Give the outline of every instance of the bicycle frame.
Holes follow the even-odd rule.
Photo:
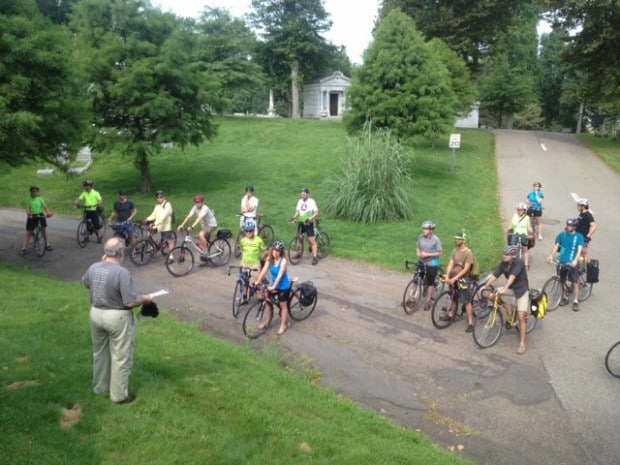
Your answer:
[[[290,242],[287,253],[290,264],[297,265],[303,257],[305,248],[304,243],[307,238],[306,235],[302,230],[303,223],[297,223],[297,232]],[[314,236],[317,248],[317,254],[320,259],[325,258],[329,253],[331,249],[331,243],[329,235],[324,231],[320,229],[320,219],[314,219]],[[308,250],[311,251],[311,246]]]
[[[409,271],[409,264],[416,264],[416,270],[411,279],[406,286],[403,294],[402,305],[404,311],[407,315],[414,313],[419,307],[423,297],[428,293],[428,286],[424,278],[426,271],[426,265],[420,260],[410,261],[405,259],[405,268]],[[435,298],[443,292],[443,284],[442,279],[444,276],[444,272],[441,266],[439,266],[434,285],[436,294]]]
[[[513,307],[510,315],[500,295],[496,292],[492,307],[478,315],[474,321],[473,337],[476,344],[481,348],[489,348],[496,344],[502,336],[504,328],[509,329],[515,327],[519,332],[519,326],[518,311]],[[538,320],[528,312],[526,333],[530,333],[536,325]],[[530,307],[529,292],[528,294],[528,310]]]
[[[208,246],[208,250],[201,250],[190,234],[189,230],[185,230],[185,237],[180,246],[174,247],[168,254],[166,258],[166,269],[174,276],[179,277],[187,275],[193,268],[195,260],[193,252],[197,253],[201,261],[206,262],[200,266],[210,264],[216,267],[226,265],[229,261],[232,253],[230,244],[224,237],[217,237],[211,241],[211,236],[207,237]]]

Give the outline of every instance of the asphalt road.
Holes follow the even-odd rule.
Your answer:
[[[163,267],[162,256],[143,269],[126,262],[143,292],[167,287],[173,292],[158,302],[181,320],[197,322],[203,330],[238,344],[253,344],[257,348],[273,344],[314,359],[323,376],[323,385],[400,424],[418,431],[440,446],[481,464],[508,465],[544,465],[619,464],[620,458],[618,394],[620,383],[605,372],[603,358],[607,350],[620,336],[611,292],[619,283],[612,270],[619,269],[618,241],[620,225],[614,204],[620,197],[620,179],[570,135],[496,130],[497,165],[503,214],[508,218],[514,210],[514,204],[524,199],[534,179],[542,183],[545,195],[544,238],[532,251],[530,283],[539,288],[555,270],[544,262],[565,220],[577,214],[571,191],[590,198],[599,230],[591,246],[591,256],[601,260],[601,282],[595,286],[593,295],[576,314],[564,306],[547,316],[529,336],[527,353],[516,355],[517,335],[509,330],[493,349],[479,350],[461,321],[442,331],[433,328],[428,311],[405,316],[399,304],[408,275],[329,257],[313,268],[307,260],[291,270],[303,280],[311,279],[319,290],[319,303],[313,317],[290,328],[282,338],[275,337],[275,330],[251,343],[242,336],[241,321],[232,317],[230,303],[235,280],[222,269],[196,269],[186,278],[172,278]],[[0,260],[70,280],[78,280],[86,268],[101,256],[101,247],[90,243],[86,249],[78,249],[75,240],[76,218],[55,218],[50,221],[50,232],[55,250],[41,258],[19,256],[24,220],[22,211],[0,209]],[[463,160],[458,160],[456,169],[466,169]]]

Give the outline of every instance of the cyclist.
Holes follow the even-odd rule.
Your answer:
[[[584,245],[582,249],[582,254],[586,262],[589,261],[588,256],[588,249],[589,243],[597,229],[597,226],[593,216],[589,210],[589,203],[588,199],[583,198],[577,201],[577,206],[579,213],[577,219],[578,223],[576,229],[576,231],[584,237]]]
[[[525,353],[526,345],[527,324],[526,320],[528,312],[529,294],[529,283],[526,268],[523,261],[517,257],[518,253],[518,245],[509,245],[504,248],[502,257],[502,261],[482,289],[485,290],[490,286],[502,275],[506,278],[506,282],[503,288],[498,288],[496,292],[489,295],[490,300],[494,300],[497,294],[501,295],[501,299],[506,307],[507,314],[511,314],[512,310],[516,306],[519,328],[520,340],[517,352],[519,355]]]
[[[103,200],[100,194],[93,187],[95,183],[91,180],[86,180],[82,183],[84,190],[74,202],[75,207],[83,206],[85,219],[89,219],[95,229],[97,238],[97,243],[102,244],[102,234],[101,229],[103,225],[99,221],[100,214],[103,210],[102,203],[103,205]]]
[[[134,217],[137,215],[137,210],[133,202],[127,198],[127,191],[121,188],[118,192],[119,198],[114,204],[113,210],[107,222],[111,225],[117,223],[121,228],[123,232],[127,237],[131,245],[135,245],[136,239],[134,226],[132,222]]]
[[[584,237],[576,231],[578,224],[578,219],[568,219],[566,222],[566,229],[558,234],[555,240],[554,246],[552,251],[548,258],[549,262],[553,261],[554,255],[560,249],[558,260],[559,264],[564,266],[568,274],[568,278],[573,284],[573,298],[572,311],[579,311],[579,306],[578,302],[580,289],[579,280],[579,270],[578,266],[582,248],[584,244]],[[564,294],[559,304],[563,306],[568,304],[568,298]]]
[[[434,285],[439,265],[439,259],[443,254],[441,242],[438,236],[434,235],[434,230],[436,226],[432,221],[425,221],[422,225],[423,232],[419,237],[416,244],[416,251],[417,255],[421,260],[425,266],[425,273],[424,277],[427,287],[427,300],[423,307],[426,312],[432,308],[432,302],[434,291]]]
[[[244,223],[248,221],[252,221],[256,225],[256,220],[258,212],[258,206],[259,202],[258,198],[254,196],[254,187],[250,185],[245,188],[246,194],[242,197],[241,201],[240,210],[241,215],[240,226],[243,230]]]
[[[456,299],[452,301],[448,314],[440,317],[441,321],[451,321],[456,313],[457,305],[465,305],[468,320],[468,324],[466,330],[469,333],[473,331],[474,313],[472,302],[472,291],[471,287],[472,280],[469,275],[473,268],[475,259],[474,254],[466,245],[467,237],[465,233],[461,231],[454,235],[455,247],[452,252],[446,271],[448,278],[447,283],[452,287],[456,286]],[[464,286],[460,286],[461,279]]]
[[[280,336],[284,334],[288,327],[288,318],[289,314],[288,307],[288,303],[291,291],[292,283],[287,273],[287,268],[288,262],[284,256],[285,244],[280,241],[275,241],[271,248],[266,262],[254,283],[255,286],[259,284],[268,271],[271,273],[272,280],[267,289],[268,291],[265,297],[267,304],[267,319],[258,326],[261,330],[269,327],[271,323],[273,315],[273,306],[272,295],[277,295],[281,311],[281,323],[276,335]]]
[[[538,241],[542,240],[542,212],[543,208],[542,203],[544,199],[544,194],[541,190],[542,184],[536,180],[533,184],[533,189],[528,194],[527,198],[528,208],[527,212],[530,217],[536,222],[536,226],[538,233]]]
[[[242,226],[246,234],[240,241],[240,248],[242,256],[242,261],[241,266],[243,267],[257,270],[261,268],[261,259],[262,253],[267,249],[261,237],[255,234],[256,226],[254,221],[249,220]],[[244,298],[240,304],[247,304],[248,302],[247,298],[248,292],[247,285],[244,288]]]
[[[217,226],[217,222],[213,212],[204,202],[204,197],[201,195],[196,195],[193,200],[195,204],[181,224],[178,228],[178,230],[183,230],[187,222],[189,222],[192,216],[196,216],[195,221],[188,228],[190,231],[200,223],[202,229],[199,234],[200,248],[205,252],[208,248],[208,239],[211,233]]]
[[[156,204],[152,212],[144,221],[147,222],[154,222],[153,227],[155,232],[160,232],[162,239],[166,241],[169,250],[174,249],[174,238],[172,234],[172,217],[173,209],[171,204],[166,200],[164,191],[158,190],[156,193]],[[172,253],[169,256],[169,261],[173,260]]]
[[[313,257],[312,261],[312,265],[316,265],[318,262],[318,248],[316,242],[313,222],[319,215],[319,211],[316,203],[313,199],[309,197],[310,192],[308,188],[305,187],[301,189],[300,198],[297,203],[295,212],[291,222],[293,223],[298,222],[298,231],[305,233],[310,243]],[[296,257],[302,256],[299,252]]]
[[[45,240],[46,248],[47,252],[54,250],[48,241],[46,217],[51,219],[52,213],[47,206],[44,200],[40,195],[40,190],[38,186],[30,186],[30,197],[27,198],[26,203],[26,211],[27,215],[26,228],[26,232],[21,252],[21,255],[26,255],[28,246],[37,222],[40,224],[42,233]]]
[[[509,234],[509,245],[516,245],[521,247],[523,259],[527,270],[529,270],[529,254],[528,245],[529,237],[533,232],[529,216],[527,214],[527,205],[524,203],[519,203],[515,206],[517,211],[513,216],[509,226],[505,231],[508,237]]]

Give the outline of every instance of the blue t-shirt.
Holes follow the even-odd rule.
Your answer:
[[[277,286],[277,290],[282,291],[289,290],[291,287],[291,282],[289,278],[287,273],[285,272]],[[270,264],[270,270],[272,277],[272,283],[276,280],[283,262],[282,258],[277,265],[273,264],[274,263]]]
[[[539,201],[539,199],[544,199],[544,195],[542,191],[538,191],[538,193],[534,192],[536,191],[531,191],[528,195],[528,199],[533,209],[539,210],[542,209],[542,205]]]
[[[577,256],[578,247],[583,246],[584,244],[584,239],[581,234],[576,232],[571,234],[565,231],[560,232],[555,239],[555,243],[560,245],[561,249],[559,255],[558,260],[560,264],[569,264],[574,261]]]

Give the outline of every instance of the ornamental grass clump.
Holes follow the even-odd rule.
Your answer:
[[[340,154],[340,163],[335,173],[328,178],[324,186],[326,197],[323,202],[325,212],[334,217],[366,224],[374,224],[379,222],[409,219],[412,215],[412,202],[410,197],[412,178],[407,170],[409,153],[391,134],[390,130],[380,129],[373,130],[370,123],[366,123],[360,135],[349,139]]]

